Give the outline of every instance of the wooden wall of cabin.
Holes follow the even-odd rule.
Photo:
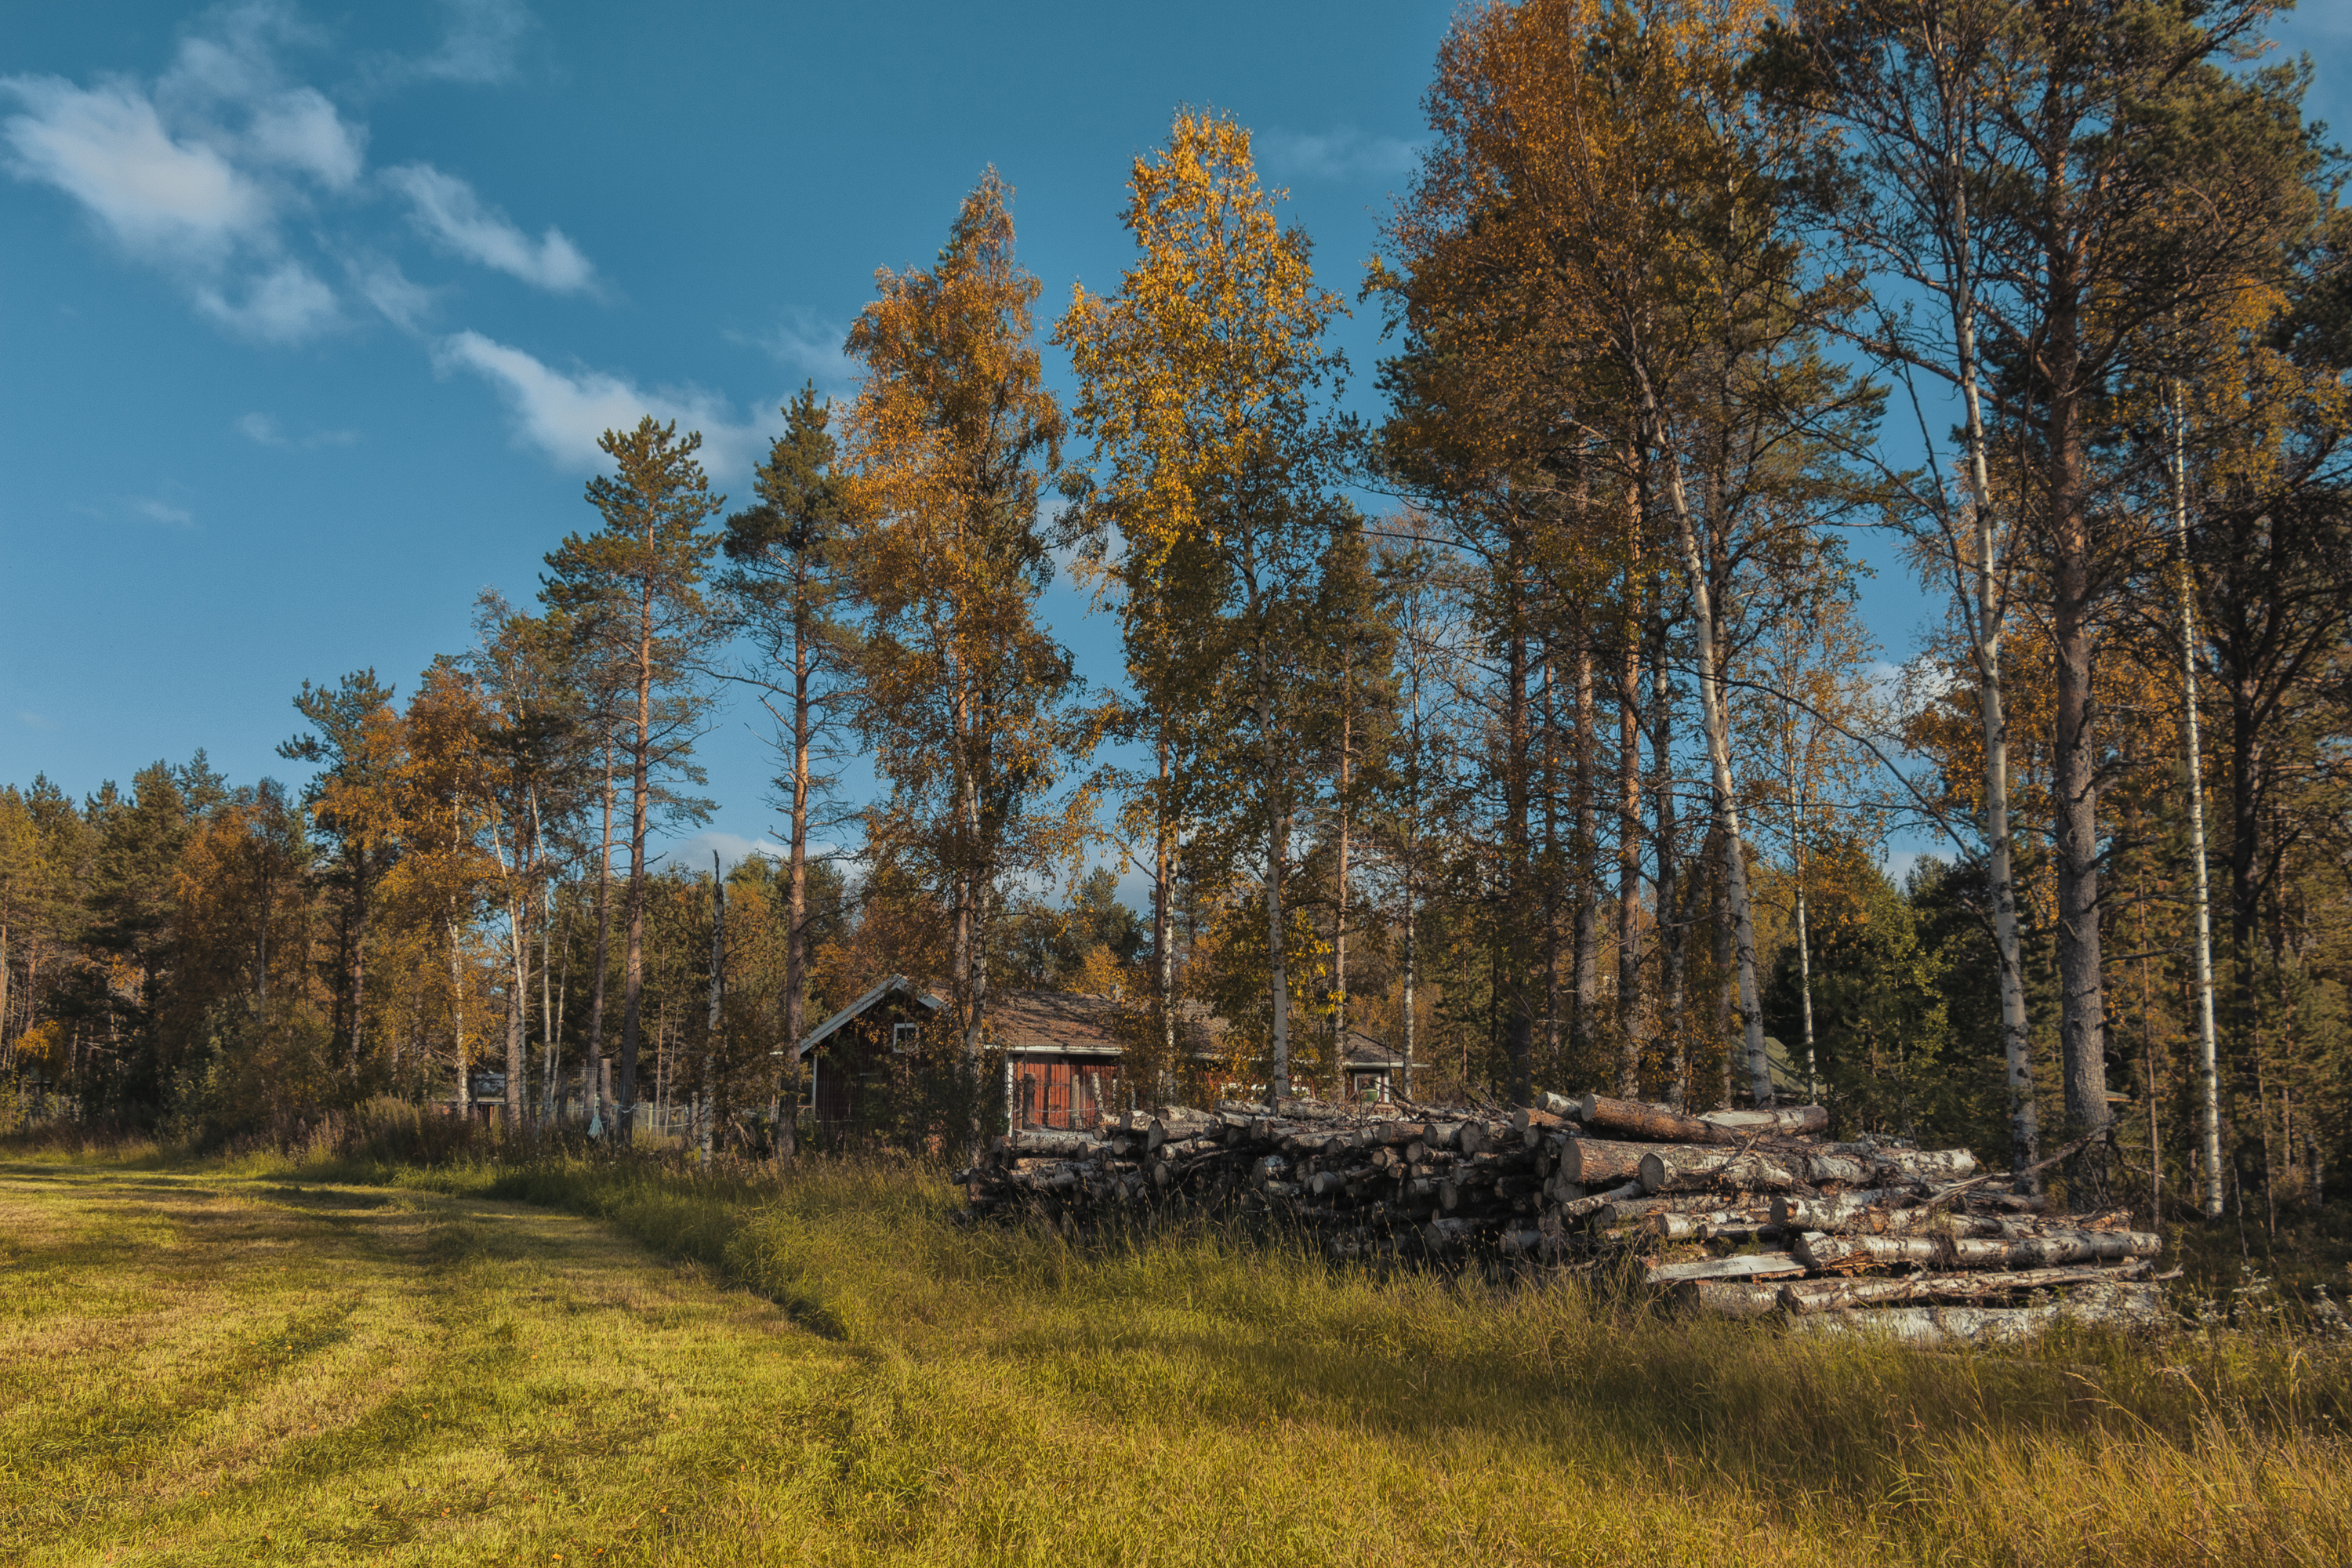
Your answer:
[[[1118,1110],[1118,1064],[1108,1061],[1074,1062],[1061,1058],[1028,1058],[1015,1057],[1010,1064],[1016,1119],[1020,1126],[1075,1130],[1092,1126],[1103,1112]]]

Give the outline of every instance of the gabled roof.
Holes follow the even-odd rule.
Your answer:
[[[1350,1027],[1348,1031],[1341,1055],[1345,1067],[1360,1070],[1402,1068],[1402,1058],[1379,1037],[1360,1029]]]
[[[933,1013],[946,1006],[944,1000],[934,994],[919,989],[904,975],[893,975],[878,984],[804,1036],[799,1045],[797,1056],[803,1057],[835,1033],[893,994],[903,994]]]
[[[1103,995],[1036,991],[1001,991],[990,996],[986,1021],[993,1044],[1011,1054],[1053,1054],[1115,1057],[1120,1053],[1120,1044],[1111,1028],[1117,1015],[1117,1000]]]

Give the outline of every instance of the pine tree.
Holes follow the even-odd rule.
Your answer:
[[[819,403],[812,383],[784,407],[786,427],[754,479],[761,504],[729,517],[724,549],[732,566],[722,583],[735,605],[735,618],[753,640],[760,658],[744,677],[758,688],[773,721],[785,771],[778,778],[787,826],[784,1059],[793,1098],[796,1103],[809,958],[808,859],[812,831],[833,781],[822,771],[851,700],[848,632],[839,618],[848,574],[840,554],[847,525],[827,403]],[[782,1154],[791,1157],[793,1130],[789,1108],[780,1129]]]
[[[700,586],[720,540],[702,525],[722,508],[696,457],[702,439],[646,416],[630,432],[606,431],[598,444],[614,464],[614,472],[590,479],[585,495],[601,514],[604,526],[592,535],[572,534],[547,559],[546,596],[551,605],[570,614],[580,634],[626,683],[630,700],[618,716],[617,748],[628,760],[630,876],[627,895],[623,1033],[618,1090],[619,1137],[633,1136],[642,1016],[648,840],[657,812],[674,821],[700,820],[708,806],[668,787],[671,779],[700,784],[702,773],[689,761],[699,716],[708,702],[700,665],[719,632]]]

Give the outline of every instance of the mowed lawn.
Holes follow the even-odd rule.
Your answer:
[[[277,1173],[29,1159],[0,1163],[0,1563],[973,1563],[1517,1564],[1585,1560],[1652,1563],[2343,1563],[2352,1534],[2351,1357],[2307,1339],[2190,1332],[2152,1345],[2088,1335],[2004,1355],[1947,1354],[1652,1316],[1573,1285],[1526,1290],[1332,1268],[1301,1251],[1203,1232],[1082,1251],[1043,1231],[955,1225],[952,1190],[919,1168],[821,1164],[766,1184],[584,1163],[420,1169],[280,1163]]]
[[[48,1563],[717,1562],[799,1557],[791,1542],[764,1542],[762,1500],[809,1457],[798,1435],[827,1397],[859,1380],[858,1357],[799,1329],[775,1306],[661,1261],[599,1223],[538,1209],[438,1194],[25,1163],[0,1166],[0,1562]],[[709,1536],[712,1550],[674,1550]]]

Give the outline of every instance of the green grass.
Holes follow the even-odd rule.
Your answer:
[[[1278,1246],[1203,1230],[1081,1250],[1045,1232],[956,1225],[953,1192],[922,1166],[815,1163],[781,1183],[564,1160],[417,1167],[323,1160],[195,1163],[56,1156],[0,1166],[0,1562],[341,1563],[1508,1563],[1595,1558],[1667,1563],[2336,1563],[2352,1535],[2352,1356],[2304,1335],[2204,1330],[2153,1344],[2069,1332],[2021,1355],[1925,1354],[1874,1343],[1654,1317],[1575,1288],[1510,1290],[1417,1276],[1381,1281]]]

